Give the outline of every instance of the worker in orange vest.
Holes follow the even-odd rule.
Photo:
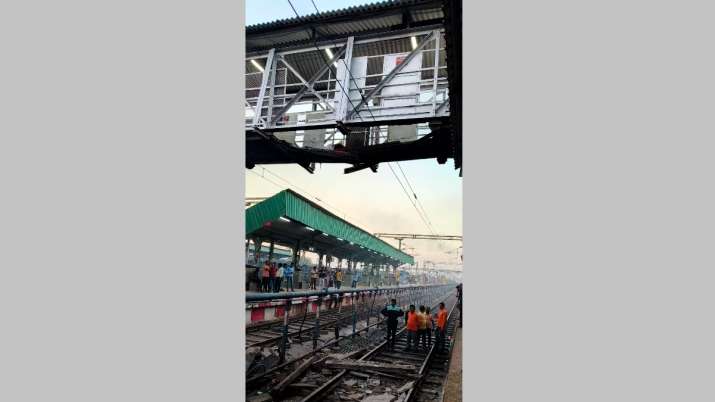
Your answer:
[[[405,312],[406,329],[407,335],[407,346],[405,351],[410,351],[413,343],[416,351],[418,347],[417,341],[418,343],[417,335],[419,327],[419,321],[418,314],[415,310],[415,305],[411,304],[409,307],[409,311]]]
[[[439,353],[444,353],[444,345],[446,333],[446,328],[448,313],[445,307],[445,303],[439,303],[439,310],[434,316],[436,319],[436,346]]]

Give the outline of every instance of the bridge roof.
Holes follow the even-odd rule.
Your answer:
[[[252,25],[246,27],[246,52],[305,44],[312,44],[314,39],[334,39],[375,33],[392,31],[403,28],[423,26],[441,22],[444,16],[442,9],[442,1],[436,0],[395,0],[378,2],[331,11],[316,13],[295,18],[284,19],[271,22]],[[318,38],[314,37],[313,29],[318,30]]]
[[[300,240],[300,248],[324,253],[332,256],[370,263],[395,265],[415,263],[413,257],[397,249],[366,231],[335,215],[292,190],[284,190],[246,209],[246,235],[250,237],[259,237],[265,239],[273,239],[276,243],[292,247]]]

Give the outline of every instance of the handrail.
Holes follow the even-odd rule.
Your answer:
[[[273,300],[280,300],[302,298],[317,296],[323,296],[350,293],[364,293],[390,291],[420,289],[451,286],[453,286],[457,283],[449,283],[447,284],[421,285],[413,286],[394,286],[363,288],[348,288],[331,290],[325,289],[321,291],[292,292],[276,293],[265,293],[250,295],[246,295],[246,303]]]

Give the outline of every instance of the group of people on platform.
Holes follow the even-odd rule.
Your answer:
[[[320,290],[328,288],[335,288],[339,289],[343,286],[346,275],[343,269],[313,266],[310,268],[304,265],[301,267],[295,266],[291,263],[278,263],[267,260],[257,270],[257,274],[258,292],[264,292],[275,293],[285,291],[295,291],[295,282],[301,283],[301,272],[303,272],[303,279],[310,290]],[[348,269],[346,274],[351,274],[351,278],[350,287],[356,288],[362,279],[362,271],[357,269],[353,270]],[[399,284],[399,270],[394,277],[390,276],[387,281],[386,285],[395,285]],[[248,281],[251,281],[250,276]]]
[[[295,291],[294,277],[298,277],[296,281],[300,283],[299,271],[307,270],[307,277],[304,277],[308,283],[308,288],[312,290],[317,290],[334,287],[340,289],[345,278],[345,274],[342,269],[336,268],[331,268],[314,266],[308,270],[304,265],[302,269],[290,263],[277,263],[266,260],[262,266],[257,271],[258,290],[261,292],[268,292]],[[362,272],[355,270],[352,273],[351,287],[356,288],[361,279]]]
[[[409,351],[413,350],[418,351],[421,343],[423,350],[428,351],[432,345],[432,338],[434,333],[436,344],[436,348],[439,353],[444,353],[446,329],[448,314],[444,303],[439,303],[439,310],[433,315],[430,314],[430,308],[422,305],[417,310],[415,305],[410,305],[408,311],[403,311],[397,304],[396,299],[392,299],[391,304],[385,307],[381,313],[386,317],[387,329],[387,346],[390,350],[394,350],[395,340],[399,318],[404,318],[406,324],[407,345],[404,351]]]
[[[318,266],[313,266],[310,271],[310,276],[309,289],[316,290],[334,287],[340,290],[345,276],[341,268],[328,268],[324,267],[318,268]],[[351,287],[356,287],[359,280],[357,278],[357,272],[354,272]]]
[[[265,262],[262,267],[258,269],[259,292],[280,292],[284,283],[283,280],[285,280],[285,287],[286,291],[294,291],[294,285],[293,280],[295,269],[292,264],[286,263],[278,263],[266,261]]]

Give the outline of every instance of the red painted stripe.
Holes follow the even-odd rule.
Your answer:
[[[257,308],[259,309],[255,309],[251,310],[251,322],[256,322],[263,321],[265,316],[265,309],[261,308]]]
[[[275,308],[275,317],[283,317],[284,313],[284,307],[280,307],[280,306]]]

